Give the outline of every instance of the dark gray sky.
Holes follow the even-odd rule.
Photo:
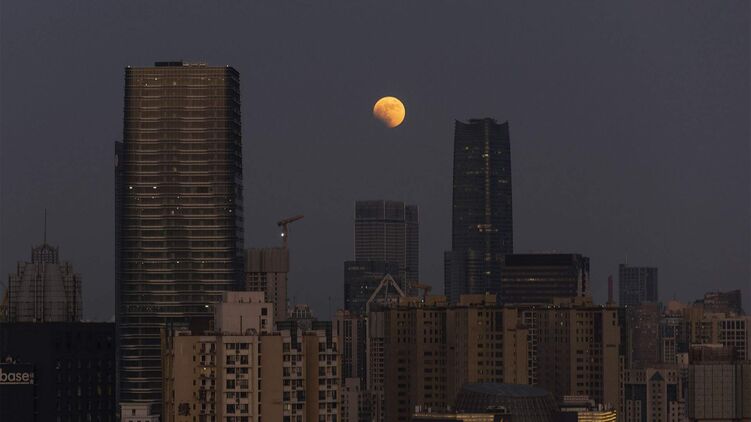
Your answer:
[[[421,212],[421,276],[442,291],[442,252],[450,247],[450,222],[453,119],[488,116],[511,123],[516,251],[578,252],[590,256],[596,300],[605,300],[607,274],[616,274],[618,262],[659,266],[661,298],[695,299],[708,289],[745,288],[745,305],[751,309],[749,94],[749,4],[748,0],[512,1],[256,1],[208,2],[7,1],[0,3],[0,272],[3,280],[42,238],[43,208],[49,208],[49,239],[84,277],[85,316],[105,320],[114,314],[113,142],[122,138],[123,67],[177,59],[232,65],[240,71],[242,85],[247,247],[278,244],[277,219],[304,212],[306,218],[292,227],[291,295],[325,316],[330,295],[334,308],[341,302],[342,262],[352,257],[352,207],[355,199],[392,198],[419,204]],[[382,95],[398,95],[408,108],[405,124],[391,131],[371,118],[371,105]]]

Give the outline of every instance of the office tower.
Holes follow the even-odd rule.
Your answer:
[[[281,322],[285,329],[273,330],[273,305],[264,301],[263,295],[258,292],[237,292],[225,296],[225,301],[217,306],[215,314],[215,329],[211,332],[174,331],[164,337],[165,363],[165,379],[164,412],[166,421],[185,422],[196,420],[271,421],[335,421],[339,402],[339,363],[336,339],[329,322],[316,322],[311,330],[302,330],[292,321]]]
[[[641,368],[653,366],[661,362],[660,355],[660,313],[659,304],[646,302],[638,305],[633,305],[624,315],[626,323],[621,326],[622,337],[624,355],[624,363],[626,368]]]
[[[75,273],[72,266],[69,262],[59,262],[58,249],[49,245],[45,240],[42,244],[32,249],[31,262],[18,262],[16,274],[9,274],[7,296],[7,322],[70,322],[79,321],[82,317],[81,276]]]
[[[355,261],[377,261],[399,266],[399,274],[391,274],[405,291],[410,290],[412,285],[419,281],[419,228],[418,207],[414,205],[407,205],[403,202],[383,200],[371,200],[367,201],[355,201],[355,234],[354,249]]]
[[[622,411],[623,422],[681,422],[686,420],[686,381],[682,368],[677,365],[662,365],[664,366],[633,369],[625,369],[623,379],[624,379]]]
[[[166,327],[186,326],[192,318],[205,318],[211,315],[212,304],[218,302],[223,291],[243,289],[243,216],[240,100],[239,73],[231,67],[216,67],[178,62],[157,62],[154,67],[125,68],[124,135],[122,144],[116,146],[116,243],[116,297],[119,346],[119,400],[121,404],[161,404],[162,384],[160,345],[160,330]]]
[[[634,267],[623,264],[619,264],[619,306],[632,306],[647,302],[658,302],[658,269],[654,267]]]
[[[723,313],[734,313],[738,315],[743,315],[744,313],[742,306],[742,293],[739,289],[726,292],[715,291],[705,293],[703,298],[696,301],[696,304],[702,305],[706,312]]]
[[[115,327],[113,323],[75,322],[18,322],[0,324],[0,421],[115,421],[116,402]],[[8,378],[12,373],[14,377],[20,378],[20,382]],[[33,389],[28,389],[28,382],[33,383]]]
[[[493,118],[472,119],[467,122],[455,121],[453,172],[452,249],[445,254],[445,293],[451,303],[457,303],[461,294],[499,293],[501,278],[501,256],[513,253],[513,229],[510,143],[508,122],[498,124]]]
[[[591,300],[569,299],[554,302],[552,306],[535,309],[536,327],[537,361],[537,386],[552,392],[559,400],[568,395],[576,395],[587,396],[599,404],[614,407],[618,412],[620,405],[620,359],[619,355],[620,337],[616,306],[594,305]]]
[[[274,248],[254,248],[245,250],[245,279],[247,291],[256,291],[265,293],[265,300],[274,305],[276,321],[281,321],[287,319],[287,286],[289,267],[289,252],[287,248],[278,247]]]
[[[500,298],[501,303],[552,303],[553,298],[570,298],[590,296],[589,258],[578,254],[515,254],[502,256],[501,273]]]
[[[688,408],[687,412],[689,421],[744,421],[751,420],[751,361],[736,359],[731,347],[719,345],[705,344],[692,346],[689,353],[688,396],[687,402]]]
[[[344,309],[356,314],[364,314],[366,309],[367,302],[380,284],[385,275],[390,275],[395,278],[399,275],[400,268],[398,264],[380,261],[365,260],[361,261],[346,261],[344,264]]]

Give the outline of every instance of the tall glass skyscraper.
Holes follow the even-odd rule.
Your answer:
[[[400,284],[405,291],[411,291],[411,286],[419,281],[419,226],[418,207],[414,205],[407,205],[403,202],[383,200],[370,200],[366,201],[356,201],[355,208],[355,261],[376,261],[388,264],[398,265],[400,274],[391,274]]]
[[[653,303],[659,301],[658,292],[658,269],[655,267],[641,267],[629,266],[625,264],[619,264],[619,305],[624,306],[634,306],[646,303]]]
[[[501,280],[500,274],[502,255],[513,253],[512,189],[509,126],[507,121],[501,124],[490,118],[472,119],[467,122],[455,121],[453,176],[452,240],[452,250],[445,253],[445,292],[451,303],[457,303],[461,294],[499,293]]]
[[[231,67],[216,67],[178,62],[157,62],[154,67],[125,69],[124,142],[116,144],[116,246],[117,324],[119,347],[119,401],[124,404],[159,404],[162,392],[160,330],[165,327],[187,326],[191,320],[210,317],[213,303],[221,301],[222,291],[243,289],[243,211],[240,98],[239,73]]]

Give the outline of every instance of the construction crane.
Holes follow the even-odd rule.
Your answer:
[[[289,233],[288,229],[288,225],[301,219],[305,217],[302,215],[298,215],[293,217],[292,217],[281,220],[277,222],[277,225],[283,229],[281,235],[283,242],[283,247],[286,249],[288,246],[288,237]]]

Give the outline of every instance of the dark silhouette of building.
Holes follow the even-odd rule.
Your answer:
[[[513,254],[502,257],[501,274],[500,301],[504,303],[552,303],[554,297],[584,297],[590,295],[589,258],[578,254]]]
[[[403,290],[407,291],[419,281],[419,226],[418,207],[414,205],[407,205],[403,202],[383,200],[355,201],[355,236],[354,253],[356,261],[378,261],[398,265],[398,273],[391,274],[399,283]]]
[[[647,302],[658,302],[658,269],[654,267],[632,267],[622,263],[619,267],[619,306],[632,306],[641,304]]]
[[[733,313],[739,315],[743,315],[744,313],[742,305],[742,293],[740,289],[724,292],[717,291],[705,293],[703,298],[696,301],[697,304],[701,304],[705,311],[719,313]]]
[[[391,275],[399,285],[399,279],[397,275],[400,269],[399,264],[379,261],[365,260],[361,261],[346,261],[344,264],[344,309],[358,315],[365,314],[367,301],[378,287],[385,275]]]
[[[0,362],[16,362],[0,364],[0,370],[6,376],[0,375],[0,421],[114,421],[116,409],[115,328],[113,323],[67,322],[51,322],[47,323],[0,323]],[[33,387],[25,383],[10,384],[15,380],[9,381],[6,370],[16,373],[29,374],[33,377]],[[15,406],[10,409],[5,406],[12,400]],[[25,391],[29,396],[21,395],[20,390]],[[12,417],[4,417],[9,410]]]
[[[34,369],[34,365],[26,363],[20,363],[12,358],[7,357],[0,360],[0,421],[27,422],[35,422],[40,420],[38,407],[40,403],[34,378],[35,373]]]
[[[513,254],[513,229],[510,142],[508,121],[501,124],[490,118],[472,119],[467,122],[456,121],[455,126],[453,172],[452,250],[445,254],[445,293],[451,303],[457,303],[461,294],[499,293],[502,255]]]
[[[120,403],[157,404],[161,402],[162,380],[160,346],[160,330],[167,325],[177,327],[188,324],[191,318],[208,316],[212,311],[211,304],[219,302],[223,291],[243,289],[243,217],[241,127],[239,74],[230,66],[215,67],[177,62],[157,62],[154,67],[125,68],[124,141],[116,146],[116,292],[119,361]]]
[[[477,413],[495,412],[503,409],[508,417],[514,421],[527,421],[532,422],[553,420],[559,410],[555,399],[551,393],[543,389],[527,385],[517,384],[482,383],[464,385],[460,391],[456,400],[455,409],[460,412]]]

